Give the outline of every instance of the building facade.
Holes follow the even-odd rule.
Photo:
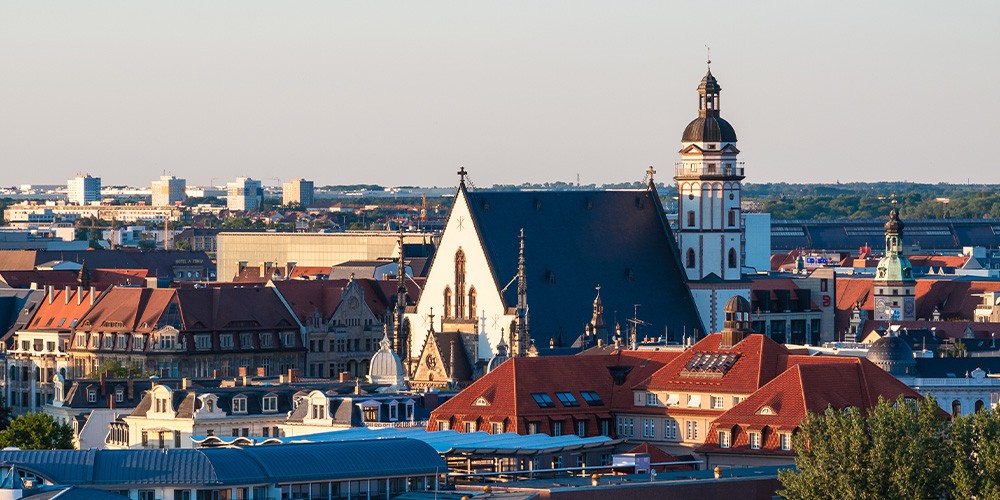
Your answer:
[[[228,210],[237,211],[253,211],[260,210],[263,198],[263,191],[261,181],[252,179],[247,177],[237,177],[236,181],[227,183],[227,190],[226,197]]]
[[[67,198],[69,203],[75,205],[88,205],[93,202],[99,202],[101,199],[101,177],[93,177],[89,174],[81,174],[67,181]]]
[[[152,194],[151,203],[154,206],[171,206],[183,202],[186,196],[186,181],[172,176],[161,176],[159,180],[153,181],[151,187]]]
[[[299,178],[295,178],[288,182],[283,184],[283,205],[289,206],[292,205],[300,205],[303,207],[308,207],[312,205],[314,200],[314,182]]]

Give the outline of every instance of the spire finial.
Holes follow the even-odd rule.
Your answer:
[[[655,169],[651,164],[646,171],[648,182],[648,186],[652,187],[655,186],[654,181],[654,176],[656,173]]]
[[[710,48],[711,47],[706,44],[705,46],[707,54],[707,62],[708,70],[710,71],[711,62],[710,53]]]

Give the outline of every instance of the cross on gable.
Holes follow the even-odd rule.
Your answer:
[[[460,177],[460,184],[463,185],[465,184],[466,178],[468,174],[464,166],[462,166],[457,173]]]

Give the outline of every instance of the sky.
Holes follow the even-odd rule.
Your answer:
[[[145,2],[8,0],[0,4],[0,185],[63,183],[79,171],[102,177],[104,184],[146,186],[163,172],[187,179],[189,185],[220,184],[242,174],[271,185],[296,176],[314,180],[316,185],[370,183],[385,185],[455,186],[460,165],[477,185],[564,181],[600,184],[641,180],[651,164],[666,181],[678,156],[682,130],[697,114],[696,88],[706,69],[706,45],[711,47],[712,71],[722,85],[721,113],[736,129],[748,182],[835,182],[891,180],[1000,183],[994,152],[1000,111],[1000,3],[992,0],[946,1],[599,1],[191,1]]]

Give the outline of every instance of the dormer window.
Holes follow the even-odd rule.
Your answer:
[[[172,411],[170,400],[166,397],[157,397],[155,400],[155,413],[167,413]]]
[[[278,399],[276,395],[268,395],[263,397],[263,412],[277,412],[278,403]]]
[[[327,417],[326,404],[313,404],[311,409],[312,411],[312,419],[324,419]]]
[[[120,403],[124,401],[124,393],[123,389],[119,388],[116,388],[115,393],[115,402]]]
[[[87,393],[87,401],[90,403],[96,403],[97,399],[97,390],[94,388],[88,388]]]
[[[235,396],[232,401],[232,409],[233,413],[247,413],[247,398],[244,396]]]
[[[389,420],[394,421],[398,420],[398,403],[393,402],[388,405],[389,411]]]

